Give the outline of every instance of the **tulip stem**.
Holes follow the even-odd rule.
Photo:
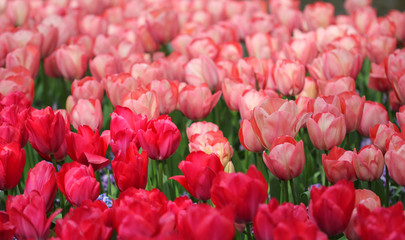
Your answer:
[[[368,181],[368,189],[372,191],[372,182],[370,181]]]
[[[387,167],[387,165],[385,169],[386,169],[385,175],[386,181],[385,187],[386,189],[386,207],[389,207],[389,189],[390,179],[389,172]]]
[[[159,190],[163,192],[163,165],[162,167],[163,163],[162,161],[154,160],[157,161],[158,167],[158,186]]]
[[[291,179],[289,180],[291,191],[292,191],[293,201],[294,204],[298,204],[296,193],[294,185],[293,179]]]
[[[287,181],[283,181],[284,189],[284,198],[285,202],[289,202],[288,186],[288,182]]]
[[[253,240],[251,232],[251,224],[246,224],[246,232],[248,239],[249,240]]]

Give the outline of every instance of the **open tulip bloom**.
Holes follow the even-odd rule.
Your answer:
[[[299,0],[240,1],[232,0],[164,0],[126,1],[104,0],[93,1],[83,0],[54,1],[0,0],[0,239],[105,240],[109,239],[248,240],[405,239],[405,80],[405,4],[397,0],[402,9],[388,9],[388,1],[346,0],[334,3],[312,0],[306,4]]]

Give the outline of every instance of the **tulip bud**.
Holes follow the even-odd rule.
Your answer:
[[[102,128],[103,122],[103,115],[101,107],[100,100],[98,99],[79,99],[75,105],[73,106],[69,115],[69,118],[74,128],[77,129],[81,126],[87,125],[94,130]]]
[[[335,146],[339,145],[344,139],[346,134],[346,127],[345,122],[343,116],[337,116],[333,114],[328,112],[329,113],[319,113],[314,116],[308,120],[307,125],[308,133],[310,137],[311,141],[316,148],[323,150],[328,150]]]
[[[233,164],[230,160],[226,165],[224,169],[224,172],[229,173],[235,173],[235,169]]]
[[[380,103],[375,102],[371,101],[365,101],[363,112],[363,113],[360,124],[357,129],[361,135],[368,137],[370,136],[370,129],[376,125],[377,124],[387,124],[389,120],[388,112],[387,111],[384,106]]]
[[[355,170],[353,164],[356,157],[356,152],[351,151],[347,151],[342,148],[339,148],[335,146],[331,150],[328,155],[326,154],[322,154],[322,162],[324,171],[328,181],[334,184],[341,180],[346,179],[344,180],[352,181],[356,180],[356,175]]]
[[[239,138],[241,143],[246,150],[253,152],[261,152],[265,150],[264,146],[263,146],[258,138],[255,134],[250,121],[248,120],[242,120],[241,125],[240,123]]]
[[[0,171],[0,187],[1,191],[13,189],[19,182],[23,172],[26,161],[26,156],[25,151],[21,148],[17,142],[13,142],[8,144],[0,144],[0,163],[2,167]]]

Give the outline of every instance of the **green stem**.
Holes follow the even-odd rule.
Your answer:
[[[298,204],[296,193],[294,185],[293,179],[291,179],[289,180],[291,191],[292,191],[293,201],[294,204]]]
[[[368,189],[372,191],[372,182],[370,181],[368,181]]]
[[[248,239],[249,240],[253,240],[253,238],[251,232],[251,224],[246,224],[246,232]]]
[[[288,181],[283,181],[284,191],[284,198],[285,202],[289,202],[288,186]]]
[[[386,192],[386,207],[389,207],[389,190],[390,178],[387,166],[386,168],[385,176],[386,180],[386,186],[385,184]]]
[[[163,192],[163,165],[162,167],[163,163],[162,161],[154,160],[157,161],[158,167],[158,186],[159,190]]]

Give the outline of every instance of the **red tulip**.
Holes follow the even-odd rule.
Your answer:
[[[190,239],[201,240],[208,239],[212,240],[233,239],[235,232],[233,221],[234,219],[234,214],[231,208],[226,208],[222,210],[219,210],[210,206],[206,204],[199,204],[190,206],[184,211],[179,213],[178,218],[177,226],[180,233],[185,239]]]
[[[178,147],[180,142],[181,136],[180,132],[176,125],[171,121],[171,118],[166,115],[162,115],[157,119],[153,119],[149,121],[147,125],[146,130],[139,130],[138,135],[139,142],[142,147],[147,153],[149,158],[156,160],[164,160],[170,157],[176,151]]]
[[[248,223],[252,222],[254,215],[255,215],[260,203],[264,203],[267,197],[268,186],[261,172],[253,165],[251,165],[246,174],[240,173],[219,173],[215,179],[211,188],[211,200],[217,208],[222,209],[230,206],[234,208],[235,214],[235,221],[238,223]]]
[[[148,176],[148,164],[149,160],[146,152],[144,150],[140,155],[137,146],[132,142],[130,142],[125,152],[119,151],[111,163],[114,177],[117,186],[121,192],[124,191],[130,187],[140,188],[144,189],[146,187]]]
[[[220,160],[216,154],[207,154],[201,151],[196,151],[189,154],[184,161],[180,162],[179,169],[183,172],[184,176],[174,176],[170,178],[175,180],[179,182],[191,195],[198,199],[205,201],[209,200],[211,198],[210,191],[214,178],[218,175],[218,173],[224,170]]]
[[[354,162],[357,156],[355,151],[347,151],[341,148],[335,146],[330,150],[329,154],[322,154],[322,162],[324,171],[328,181],[334,184],[339,181],[343,179],[350,181],[356,180],[356,174],[354,166]]]
[[[313,224],[309,222],[295,221],[291,220],[289,221],[283,222],[277,225],[277,226],[274,230],[274,240],[287,240],[304,239],[309,240],[313,239],[322,240],[326,240],[328,239],[327,235],[322,232]]]
[[[274,230],[280,223],[292,221],[303,222],[309,222],[307,211],[305,205],[303,204],[297,206],[290,203],[284,203],[280,205],[277,200],[273,197],[268,204],[261,204],[254,218],[253,227],[255,236],[257,240],[270,240],[274,239]]]
[[[286,181],[299,176],[303,169],[305,164],[305,160],[304,145],[302,140],[297,143],[294,138],[287,135],[277,138],[273,143],[268,156],[265,151],[263,154],[263,160],[266,165],[274,176],[281,180]]]
[[[89,126],[85,125],[83,126],[79,126],[78,133],[70,132],[66,137],[68,148],[68,154],[73,161],[76,161],[87,166],[91,164],[95,171],[99,170],[105,167],[110,163],[109,159],[105,158],[105,155],[107,151],[110,136],[109,131],[103,132],[100,137],[98,130],[93,131]]]
[[[336,184],[330,187],[322,187],[318,188],[314,187],[311,190],[311,198],[309,208],[310,216],[320,229],[329,236],[333,236],[344,231],[349,222],[353,210],[355,206],[355,191],[353,183],[345,180],[341,180]]]
[[[7,199],[7,213],[9,214],[10,222],[16,226],[16,230],[15,237],[23,239],[29,239],[31,238],[44,240],[48,238],[50,228],[52,221],[61,211],[61,209],[57,210],[49,216],[47,220],[46,211],[46,207],[45,202],[41,195],[36,191],[32,191],[27,195],[9,196]]]
[[[19,182],[23,172],[26,161],[26,155],[24,150],[20,146],[17,142],[13,142],[8,144],[0,143],[0,190],[9,190],[15,187]]]
[[[354,225],[355,230],[361,239],[366,240],[374,240],[397,239],[405,239],[405,217],[403,211],[403,206],[402,202],[397,202],[394,206],[387,208],[382,208],[382,207],[375,209],[372,211],[365,206],[359,205],[357,209],[358,213],[358,221],[355,222]]]
[[[100,184],[95,178],[93,169],[91,165],[88,167],[77,162],[72,162],[70,163],[65,163],[57,174],[57,184],[59,189],[65,196],[69,203],[76,207],[81,205],[82,202],[88,199],[93,200],[97,199],[99,195],[100,191]]]
[[[99,200],[93,203],[88,200],[83,202],[82,206],[75,208],[71,208],[68,214],[62,219],[56,220],[55,235],[61,239],[99,239],[104,240],[111,239],[112,235],[112,226],[109,226],[108,224],[110,220],[108,215],[112,212],[105,204]]]
[[[66,125],[62,114],[58,113],[54,113],[51,107],[48,106],[47,108],[38,110],[34,109],[31,112],[30,116],[27,120],[26,125],[29,135],[29,141],[32,147],[37,151],[40,156],[49,161],[51,161],[53,157],[57,160],[65,158],[66,150],[62,147],[65,140]]]
[[[15,232],[16,231],[16,227],[9,221],[9,217],[7,213],[3,211],[0,211],[0,239],[8,240],[12,240]]]
[[[37,163],[34,168],[30,169],[28,175],[27,180],[25,185],[24,194],[28,196],[31,191],[37,191],[43,198],[45,202],[47,213],[52,209],[55,197],[57,192],[56,175],[56,171],[53,165],[46,161],[42,161]]]

